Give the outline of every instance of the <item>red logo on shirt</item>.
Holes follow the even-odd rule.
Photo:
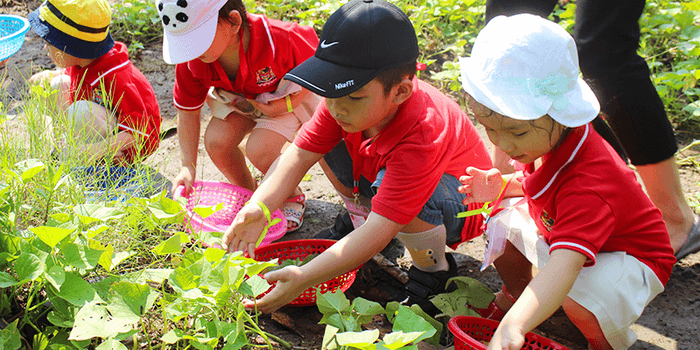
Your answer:
[[[543,210],[541,215],[540,218],[542,223],[549,233],[550,232],[551,232],[554,222],[554,218],[551,218],[547,212]]]
[[[262,86],[268,85],[275,81],[277,77],[276,76],[273,71],[271,67],[266,67],[255,72],[256,76],[256,81],[257,85]]]

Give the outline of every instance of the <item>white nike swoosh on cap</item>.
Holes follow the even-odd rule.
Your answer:
[[[340,42],[335,41],[337,42],[331,42],[333,43],[326,44],[326,43],[325,39],[320,45],[321,48],[325,48],[324,49],[337,44]]]

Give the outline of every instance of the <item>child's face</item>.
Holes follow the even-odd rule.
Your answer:
[[[66,53],[51,45],[52,44],[45,43],[44,49],[47,51],[48,55],[51,59],[58,67],[63,68],[74,66],[79,64],[79,58]]]
[[[228,49],[238,42],[240,37],[239,35],[235,34],[236,27],[230,21],[219,18],[217,25],[217,28],[213,42],[207,50],[203,54],[198,57],[198,59],[205,63],[211,63],[218,60],[224,53]],[[238,52],[231,52],[237,56]]]
[[[468,111],[484,126],[490,141],[513,159],[523,164],[530,163],[541,157],[553,149],[561,137],[565,127],[546,115],[535,120],[519,120],[503,116],[495,112],[468,96]]]
[[[364,131],[374,127],[382,128],[388,121],[395,111],[396,106],[393,101],[396,94],[396,85],[392,90],[389,95],[385,95],[384,90],[384,85],[376,79],[374,79],[360,89],[348,95],[338,98],[326,98],[325,101],[327,107],[337,123],[348,133]]]

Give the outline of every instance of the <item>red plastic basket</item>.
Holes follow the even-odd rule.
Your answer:
[[[448,328],[454,336],[454,350],[460,350],[467,349],[484,350],[488,348],[481,341],[489,342],[500,323],[497,321],[478,317],[464,316],[455,316],[450,319],[448,323]],[[531,332],[526,334],[525,339],[525,343],[521,349],[536,350],[570,350],[562,345],[540,335]]]
[[[221,182],[205,181],[196,181],[193,185],[194,188],[186,198],[186,206],[187,214],[185,217],[185,222],[187,229],[191,233],[190,225],[187,225],[188,220],[191,220],[191,227],[198,232],[225,232],[232,222],[238,212],[252,196],[252,191],[230,184]],[[282,213],[279,209],[271,213],[272,220],[280,217],[281,221],[269,228],[267,233],[260,246],[266,245],[284,236],[287,228],[287,222]],[[212,206],[222,202],[225,206],[220,210],[204,219],[193,211],[197,205]],[[184,197],[182,194],[184,187],[180,185],[174,192],[174,198]]]
[[[296,259],[303,260],[307,255],[314,254],[320,254],[333,245],[337,241],[322,239],[305,239],[289,241],[276,242],[266,246],[260,246],[255,251],[255,258],[259,261],[269,261],[278,257],[279,262],[290,259]],[[316,304],[316,288],[319,288],[321,293],[332,292],[338,290],[345,292],[353,283],[356,277],[357,270],[361,267],[358,267],[353,270],[306,290],[294,300],[287,305],[292,306],[308,306]],[[274,283],[270,289],[274,288]]]

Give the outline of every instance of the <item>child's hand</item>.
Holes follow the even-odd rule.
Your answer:
[[[251,258],[255,258],[254,250],[257,242],[264,228],[267,223],[267,219],[261,208],[257,204],[251,203],[252,204],[243,206],[234,219],[232,223],[227,229],[222,238],[222,245],[228,252],[241,251],[247,251]]]
[[[275,288],[262,298],[257,301],[257,308],[260,311],[264,313],[270,313],[276,310],[292,301],[304,291],[303,284],[299,282],[302,280],[302,273],[300,267],[296,266],[287,266],[285,268],[266,273],[264,276],[268,283],[277,282]],[[256,302],[252,301],[248,301],[243,305],[248,309],[254,309],[256,306]]]
[[[513,327],[509,327],[502,323],[492,337],[487,350],[520,350],[525,341],[525,338],[523,334]]]
[[[192,191],[193,187],[193,183],[195,179],[196,175],[196,170],[194,166],[183,166],[177,176],[173,179],[172,184],[172,188],[175,189],[179,186],[184,185],[183,196],[187,196]]]
[[[468,167],[466,170],[467,175],[461,176],[459,180],[463,185],[458,187],[458,191],[465,194],[466,198],[463,200],[463,204],[490,202],[497,198],[503,186],[503,180],[499,170],[495,168],[493,168],[487,171],[478,169],[473,167]]]
[[[288,112],[286,103],[285,99],[271,100],[269,104],[263,103],[253,99],[247,99],[247,101],[251,103],[256,109],[265,115],[269,117],[273,117]]]

